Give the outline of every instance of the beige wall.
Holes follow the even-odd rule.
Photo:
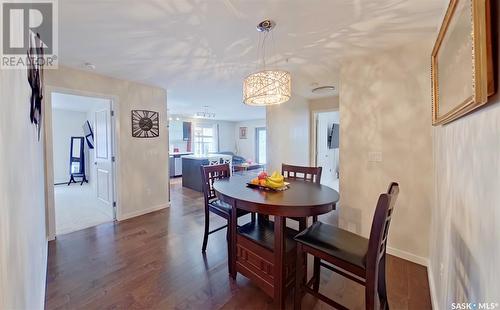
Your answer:
[[[340,182],[341,196],[339,224],[344,228],[367,237],[369,233],[376,202],[379,194],[385,191],[391,181],[399,182],[401,190],[392,222],[388,246],[391,253],[426,265],[428,254],[428,237],[433,184],[432,179],[432,153],[429,61],[430,43],[417,46],[403,47],[390,51],[350,60],[344,63],[341,72],[340,107]],[[382,152],[382,162],[369,161],[369,152]]]
[[[430,280],[434,293],[436,307],[443,309],[451,308],[451,302],[500,302],[499,262],[500,258],[500,94],[496,93],[487,107],[455,121],[447,125],[434,128],[435,188],[435,199],[432,217],[430,247]],[[499,6],[496,1],[492,1],[497,20],[500,13]],[[494,37],[498,38],[500,27],[496,24]],[[495,57],[500,61],[500,54],[497,50]]]
[[[117,125],[117,154],[117,196],[118,212],[117,216],[119,220],[139,215],[166,207],[168,203],[168,139],[166,109],[166,91],[163,89],[133,82],[106,77],[89,72],[65,67],[61,67],[57,70],[47,70],[45,78],[46,92],[53,90],[67,90],[71,93],[103,96],[113,99]],[[146,109],[160,112],[160,134],[158,138],[152,139],[146,139],[132,138],[130,114],[132,109]],[[51,132],[50,95],[45,93],[46,105],[46,120],[47,132]],[[51,136],[47,135],[46,140],[47,150],[47,158],[50,166],[52,158],[52,141]],[[53,205],[53,190],[49,185],[48,190],[48,206]],[[53,177],[51,167],[47,172],[47,184],[52,184]],[[53,209],[49,210],[49,221],[54,219]],[[54,227],[53,223],[48,227]]]
[[[44,309],[47,254],[47,239],[45,221],[44,194],[44,165],[43,138],[38,142],[35,126],[29,122],[29,100],[30,92],[25,70],[0,70],[0,214],[0,309]]]
[[[281,172],[281,164],[284,163],[299,165],[308,165],[310,160],[309,155],[309,126],[310,122],[309,105],[307,100],[299,95],[293,94],[291,99],[284,104],[268,107],[266,111],[267,135],[267,167],[269,171],[277,170]]]
[[[318,98],[309,100],[309,106],[311,111],[329,111],[334,110],[339,108],[339,96],[330,96],[328,97]]]

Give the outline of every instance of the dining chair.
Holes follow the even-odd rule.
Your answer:
[[[311,182],[318,184],[320,184],[321,180],[322,171],[322,167],[313,167],[299,166],[286,164],[282,164],[282,175],[286,178],[284,179],[301,180]],[[302,219],[292,218],[293,219],[299,221],[300,225],[301,225],[300,230],[304,230],[307,223],[302,223]],[[313,222],[316,222],[318,218],[317,216],[313,216]]]
[[[322,167],[313,167],[299,166],[286,164],[282,164],[282,174],[286,179],[301,180],[308,181],[320,184],[322,171]]]
[[[217,199],[213,186],[214,181],[221,179],[230,177],[230,168],[229,164],[221,164],[217,165],[201,165],[202,185],[204,196],[205,225],[202,249],[202,253],[206,251],[209,235],[227,227],[231,218],[232,206]],[[210,223],[209,218],[210,212],[218,215],[227,220],[227,224],[210,231]],[[250,213],[239,209],[237,216],[239,217]],[[252,213],[251,217],[252,221],[255,221],[255,214]]]
[[[221,158],[218,156],[209,156],[208,159],[208,165],[217,165],[221,164]]]
[[[388,232],[393,212],[394,205],[399,192],[399,184],[391,182],[387,193],[380,194],[373,218],[369,240],[358,235],[331,225],[318,221],[295,237],[297,244],[296,279],[296,285],[294,309],[300,309],[303,292],[310,293],[324,302],[338,309],[347,309],[346,307],[319,293],[320,267],[324,267],[360,284],[365,286],[365,309],[389,309],[386,287],[386,249]],[[309,282],[305,283],[305,269],[302,264],[304,257],[304,253],[308,253],[321,260],[328,262],[329,264],[321,262],[318,266],[314,266],[313,276]]]

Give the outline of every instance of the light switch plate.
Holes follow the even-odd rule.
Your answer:
[[[382,162],[382,152],[369,152],[368,155],[368,161],[371,162]]]

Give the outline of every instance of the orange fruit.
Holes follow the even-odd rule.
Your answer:
[[[261,186],[266,186],[266,180],[264,179],[260,179],[259,182]]]

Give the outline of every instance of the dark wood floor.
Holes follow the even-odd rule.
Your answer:
[[[201,254],[203,222],[202,194],[181,187],[180,181],[174,181],[172,187],[172,207],[167,209],[118,223],[109,223],[61,236],[49,243],[48,271],[46,301],[46,309],[260,309],[274,309],[272,300],[240,274],[235,282],[228,277],[227,266],[225,230],[221,231],[210,236],[206,255]],[[426,268],[392,256],[388,260],[388,290],[391,309],[431,309]],[[353,309],[364,309],[364,295],[362,286],[343,279],[325,270],[322,274],[321,291]],[[328,309],[327,305],[307,295],[303,302],[303,308]],[[213,215],[213,225],[223,224],[222,220]],[[326,221],[333,221],[333,217],[327,216]]]

